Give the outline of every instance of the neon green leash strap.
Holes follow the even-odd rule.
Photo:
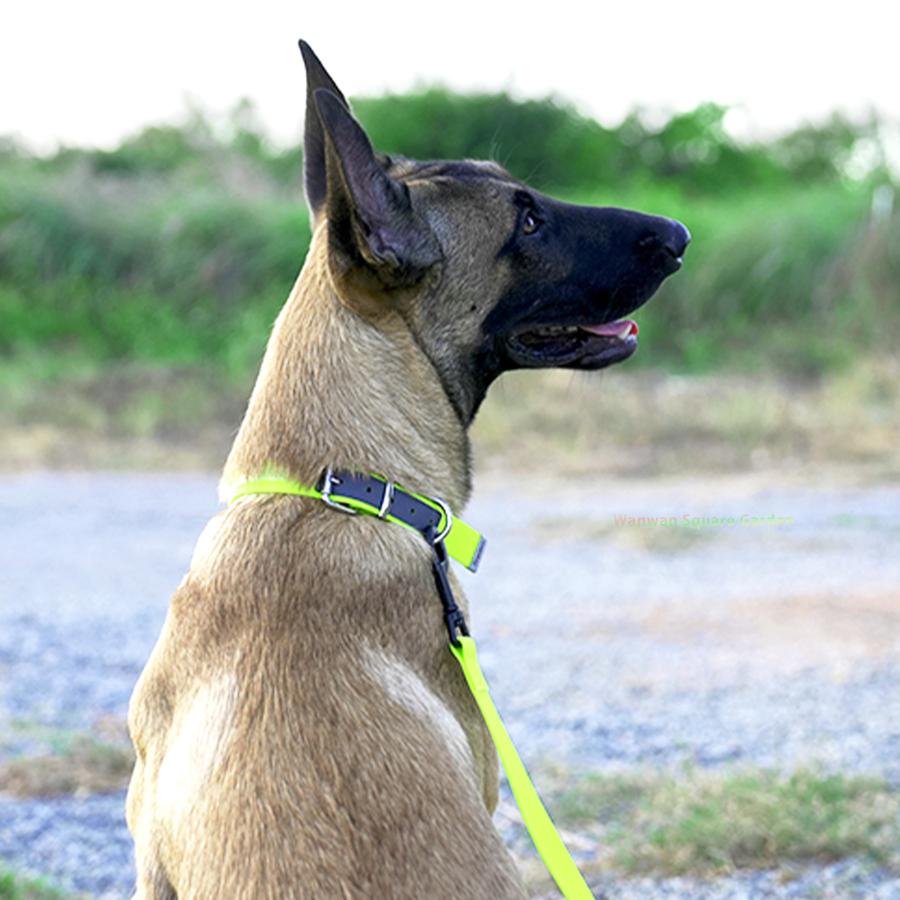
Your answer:
[[[593,900],[594,896],[571,857],[543,804],[508,734],[490,695],[489,689],[478,662],[475,643],[471,637],[459,636],[458,645],[450,644],[450,650],[459,663],[493,740],[520,812],[534,844],[560,891],[567,900]]]
[[[244,482],[237,487],[228,502],[232,503],[245,496],[261,494],[284,494],[321,499],[330,506],[345,512],[355,512],[378,517],[422,533],[425,525],[432,521],[450,555],[473,572],[477,569],[485,544],[483,536],[468,524],[453,515],[448,505],[439,499],[415,493],[376,474],[359,475],[349,472],[337,472],[327,469],[321,478],[322,490],[279,476],[266,476]]]

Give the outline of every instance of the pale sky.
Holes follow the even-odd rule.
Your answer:
[[[765,134],[838,109],[860,116],[871,107],[900,122],[900,69],[896,26],[888,17],[886,2],[825,3],[758,0],[740,3],[640,0],[495,3],[448,0],[441,4],[424,2],[231,2],[203,0],[68,0],[57,2],[22,1],[5,4],[0,39],[0,134],[13,133],[38,149],[51,150],[57,142],[106,146],[149,123],[177,120],[190,102],[220,114],[245,95],[257,104],[264,124],[282,143],[300,139],[305,85],[297,38],[306,38],[348,96],[406,90],[419,81],[444,83],[461,90],[508,90],[519,96],[560,95],[610,126],[636,105],[663,110],[685,110],[707,99],[740,107],[729,122],[739,134]]]

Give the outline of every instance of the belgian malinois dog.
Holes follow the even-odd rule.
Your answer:
[[[467,898],[483,900],[526,896],[516,867],[491,821],[498,790],[498,758],[448,644],[432,574],[430,549],[417,533],[364,516],[342,516],[314,498],[271,495],[243,497],[212,519],[198,542],[189,572],[173,596],[163,631],[132,698],[128,724],[138,757],[127,800],[127,819],[136,844],[138,898]],[[300,42],[307,73],[304,182],[314,230],[307,259],[274,328],[249,405],[224,471],[226,487],[273,469],[312,486],[326,467],[380,473],[419,493],[441,497],[459,512],[469,496],[471,475],[467,430],[490,384],[506,369],[555,367],[594,370],[622,361],[636,350],[636,325],[623,317],[644,303],[679,265],[690,236],[676,221],[613,208],[592,208],[560,202],[529,187],[493,161],[418,161],[376,152],[341,92],[307,44]]]

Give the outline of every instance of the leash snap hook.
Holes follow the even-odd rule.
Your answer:
[[[460,646],[459,636],[469,636],[469,632],[464,615],[455,600],[448,578],[449,558],[444,541],[435,536],[434,526],[429,526],[426,530],[425,537],[432,550],[433,555],[432,564],[432,569],[436,587],[442,604],[444,621],[447,628],[450,642],[455,648]]]

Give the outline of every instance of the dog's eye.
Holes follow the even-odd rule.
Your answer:
[[[531,211],[527,211],[523,217],[522,230],[524,234],[531,235],[537,231],[541,224],[541,220],[537,217],[535,213]]]

